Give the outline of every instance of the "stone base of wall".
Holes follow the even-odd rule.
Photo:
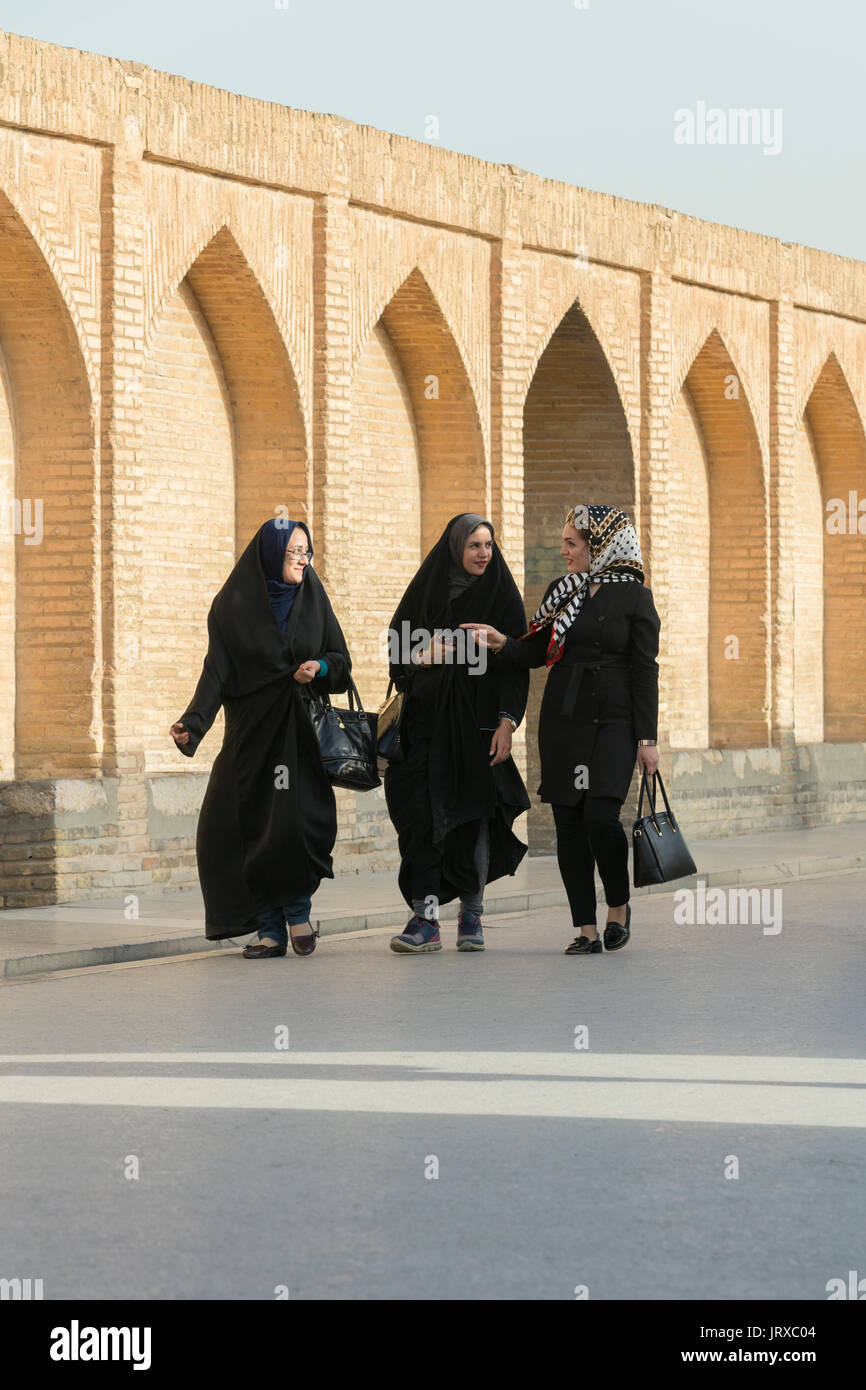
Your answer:
[[[208,774],[190,774],[7,783],[0,784],[0,907],[13,908],[197,887],[194,832]],[[665,755],[666,783],[672,805],[687,837],[722,836],[823,825],[866,819],[866,743],[802,745],[796,748],[793,768],[785,765],[780,749],[670,751]],[[397,870],[396,837],[387,815],[383,790],[372,793],[337,792],[340,831],[333,861],[336,874]],[[535,805],[529,817],[530,854],[550,854],[556,849],[549,807]],[[635,816],[638,787],[636,776],[622,814],[627,826]]]
[[[197,820],[209,773],[131,777],[0,783],[0,908],[19,908],[89,898],[111,898],[130,893],[172,891],[198,887],[195,850]],[[397,862],[396,835],[388,817],[382,788],[370,794],[337,789],[339,834],[334,854],[335,873],[343,874],[395,869]]]
[[[792,829],[866,819],[866,743],[798,745],[793,770],[785,765],[781,749],[663,750],[662,774],[671,805],[687,837],[732,836],[760,831]],[[530,854],[555,853],[555,834],[549,806],[535,807],[530,820]],[[635,773],[622,814],[623,823],[629,827],[635,817],[640,783]]]

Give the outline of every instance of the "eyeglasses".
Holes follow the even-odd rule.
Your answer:
[[[298,559],[304,559],[309,561],[311,557],[311,551],[301,548],[291,549],[287,548],[286,554]]]

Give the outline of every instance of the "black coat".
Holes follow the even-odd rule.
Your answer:
[[[550,667],[539,716],[538,740],[542,778],[539,793],[543,802],[573,806],[581,797],[577,768],[588,768],[586,787],[591,795],[626,800],[635,764],[638,738],[657,739],[658,697],[658,642],[660,623],[650,590],[638,582],[602,584],[593,596],[586,595],[579,615],[566,634],[562,658]],[[509,639],[497,658],[508,670],[544,667],[551,631],[550,624],[523,640]],[[558,580],[547,587],[546,597]]]
[[[333,877],[331,854],[337,833],[335,795],[322,765],[317,741],[294,673],[305,660],[326,660],[327,674],[311,682],[309,688],[334,692],[346,691],[351,664],[343,635],[318,575],[308,567],[289,615],[284,636],[270,607],[256,534],[215,598],[208,616],[209,645],[196,691],[180,721],[190,733],[189,743],[178,751],[191,758],[222,704],[225,710],[224,742],[212,767],[199,818],[196,845],[199,878],[205,904],[207,937],[213,940],[254,931],[258,914],[314,892],[323,877]]]
[[[384,780],[388,810],[397,831],[401,860],[398,883],[407,903],[430,893],[429,881],[438,876],[437,898],[443,903],[478,887],[474,853],[482,818],[488,820],[490,853],[487,883],[516,870],[528,847],[512,832],[513,820],[530,806],[528,794],[512,758],[491,768],[489,748],[501,712],[521,723],[528,698],[528,671],[502,669],[488,650],[484,674],[471,674],[467,664],[445,664],[426,668],[392,663],[389,674],[405,695],[401,737],[408,752],[405,761],[388,767]],[[513,578],[496,545],[487,572],[456,597],[449,600],[449,536],[452,520],[408,587],[390,625],[398,633],[404,623],[412,629],[458,628],[461,622],[487,622],[503,631],[517,634],[526,628],[525,611]]]

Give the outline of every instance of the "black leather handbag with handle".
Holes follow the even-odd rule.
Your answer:
[[[339,709],[332,706],[328,695],[303,690],[308,713],[318,740],[323,766],[332,785],[357,790],[372,790],[381,784],[376,762],[376,716],[365,711],[353,679],[349,677],[349,709]]]
[[[632,831],[633,851],[633,881],[635,887],[669,882],[696,873],[696,867],[677,823],[671,811],[661,775],[658,769],[653,775],[653,784],[651,789],[645,768],[642,775],[637,812]],[[665,811],[656,811],[656,780],[662,793]],[[642,815],[643,801],[645,791],[651,809],[648,815]]]

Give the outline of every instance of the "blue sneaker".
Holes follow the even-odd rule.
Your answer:
[[[480,915],[469,911],[461,911],[458,918],[457,949],[461,951],[481,951],[485,949]]]
[[[392,938],[390,942],[390,949],[397,953],[421,953],[441,950],[438,921],[431,921],[413,915],[403,933]]]

